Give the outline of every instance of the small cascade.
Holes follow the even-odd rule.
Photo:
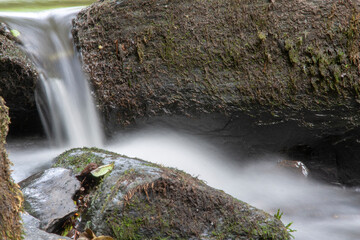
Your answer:
[[[64,147],[101,146],[103,142],[103,134],[92,98],[89,85],[82,71],[78,54],[74,49],[71,33],[71,21],[81,8],[66,8],[33,13],[0,13],[0,19],[6,22],[11,28],[16,30],[20,33],[19,37],[24,45],[24,49],[33,60],[40,74],[40,78],[37,85],[36,98],[37,106],[46,132],[49,138],[55,145]]]

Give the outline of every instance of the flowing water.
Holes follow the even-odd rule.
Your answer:
[[[94,2],[96,0],[0,0],[0,11],[4,11],[2,12],[9,11],[25,11],[27,12],[32,11],[36,11],[48,9],[59,8],[64,7],[81,6],[88,5]]]
[[[97,114],[93,102],[87,80],[82,72],[78,54],[75,53],[73,44],[71,39],[71,20],[79,10],[79,8],[67,8],[63,9],[31,13],[2,13],[0,19],[4,20],[10,27],[20,33],[19,37],[23,43],[26,51],[34,62],[40,74],[40,79],[35,96],[37,105],[42,121],[44,127],[49,139],[53,141],[56,146],[101,146],[103,138]]]
[[[285,213],[282,219],[285,224],[294,221],[291,227],[298,231],[292,234],[299,240],[351,240],[360,239],[360,198],[356,192],[323,184],[293,175],[277,167],[276,163],[282,156],[265,156],[260,159],[251,159],[254,164],[245,165],[228,157],[221,147],[207,143],[206,139],[168,129],[156,129],[140,129],[136,132],[122,133],[107,143],[104,148],[126,155],[140,158],[167,166],[176,167],[202,179],[215,188],[221,189],[235,197],[274,214],[279,209]],[[86,81],[81,71],[81,66],[71,44],[70,31],[70,21],[79,9],[72,8],[41,13],[1,14],[11,26],[20,32],[26,49],[42,73],[42,77],[37,100],[48,135],[56,144],[43,139],[33,138],[18,140],[10,140],[8,144],[9,157],[14,164],[13,175],[15,181],[20,181],[33,173],[49,166],[53,158],[67,148],[75,146],[98,146],[102,144],[102,135]]]

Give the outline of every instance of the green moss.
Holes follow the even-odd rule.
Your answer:
[[[123,188],[123,184],[126,180],[126,182],[133,181],[138,175],[135,169],[130,169],[126,170],[111,188],[111,190],[109,194],[107,195],[106,200],[102,203],[101,212],[104,212],[108,204],[112,201],[115,196],[119,191],[122,186]],[[96,194],[95,197],[92,199],[95,200],[96,198]],[[98,192],[97,195],[102,194]]]
[[[138,42],[137,45],[137,53],[140,63],[143,63],[144,57],[144,51],[145,47],[143,43],[142,42]]]
[[[180,171],[172,170],[168,173],[176,177],[175,181],[165,178],[157,182],[152,185],[140,186],[138,191],[132,193],[131,198],[125,205],[123,209],[114,210],[107,218],[107,223],[111,228],[114,236],[118,239],[144,239],[151,235],[151,239],[188,239],[193,237],[198,238],[205,231],[204,226],[212,222],[212,227],[206,229],[209,235],[218,239],[236,239],[240,237],[248,239],[289,239],[285,228],[279,228],[279,222],[273,222],[263,219],[260,215],[254,216],[253,210],[247,209],[248,205],[231,197],[223,197],[221,201],[216,194],[206,198],[203,192],[194,185],[194,181],[201,186],[205,186],[203,183]],[[247,206],[238,210],[238,204]]]
[[[14,183],[14,182],[10,175],[10,165],[11,163],[8,158],[5,148],[6,138],[8,131],[8,125],[10,122],[8,118],[8,109],[5,105],[4,99],[0,95],[0,190],[1,194],[0,199],[0,239],[4,239],[13,240],[22,239],[23,230],[21,222],[20,213],[23,209],[22,202],[23,204],[23,197],[18,185]]]
[[[290,39],[286,39],[285,42],[285,48],[287,51],[291,50],[294,46],[294,44],[292,40]]]
[[[101,7],[94,6],[80,13],[75,25],[78,48],[82,49],[87,70],[91,69],[91,81],[102,84],[96,89],[99,97],[100,107],[110,120],[114,107],[120,111],[116,117],[120,124],[126,125],[149,115],[166,115],[199,116],[211,113],[223,114],[229,116],[238,112],[244,112],[252,116],[256,120],[262,115],[271,115],[269,122],[280,118],[291,119],[301,111],[311,112],[327,109],[336,109],[339,104],[350,106],[353,113],[357,114],[354,99],[357,95],[359,82],[354,81],[358,75],[357,67],[359,60],[356,54],[358,50],[358,10],[351,4],[333,3],[334,7],[343,13],[335,15],[329,22],[328,13],[332,11],[332,5],[322,1],[315,6],[309,3],[304,3],[312,12],[321,11],[320,15],[291,14],[300,7],[298,2],[284,2],[274,7],[270,2],[258,1],[187,1],[183,2],[171,1],[167,4],[150,2],[145,7],[140,0],[124,1],[120,4],[108,0],[101,2]],[[115,52],[109,48],[104,48],[104,54],[98,55],[92,48],[92,42],[114,42],[120,35],[125,51],[124,59],[113,61]],[[90,31],[88,27],[93,24],[88,18],[89,14],[94,19],[102,19],[101,24],[107,29],[97,28]],[[311,29],[303,22],[304,16],[311,25]],[[275,109],[279,113],[275,116],[270,113]],[[124,66],[124,70],[117,70],[120,66]],[[303,120],[299,120],[300,124],[306,124]]]
[[[233,216],[228,216],[224,221],[222,225],[218,226],[216,230],[212,232],[212,235],[216,237],[216,239],[226,239],[231,238],[233,239],[241,237],[251,240],[260,239],[280,239],[287,240],[291,237],[285,232],[279,234],[277,224],[276,222],[268,221],[269,222],[260,221],[254,222],[250,220],[250,213],[248,217],[246,214],[242,213],[244,217],[240,220],[232,217]]]
[[[296,50],[292,48],[289,51],[289,56],[290,60],[294,65],[298,65],[300,63],[298,54]]]
[[[258,32],[258,37],[261,41],[265,41],[266,40],[266,36],[264,32]]]
[[[139,234],[138,232],[143,222],[142,218],[133,219],[133,218],[126,216],[124,216],[120,219],[116,218],[108,220],[112,230],[116,239],[131,240],[137,240],[144,239]]]
[[[96,148],[76,148],[67,151],[63,153],[55,159],[55,164],[54,162],[53,167],[60,167],[69,168],[73,170],[75,174],[77,174],[81,172],[88,164],[92,163],[96,163],[99,165],[103,165],[103,159],[107,156],[105,155],[114,156],[122,156],[120,155],[115,153],[100,149]]]

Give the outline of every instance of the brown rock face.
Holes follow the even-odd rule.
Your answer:
[[[4,101],[0,96],[0,239],[7,240],[16,240],[21,239],[22,230],[22,226],[20,222],[20,217],[19,215],[22,203],[22,195],[20,190],[18,186],[12,180],[10,175],[10,171],[9,167],[10,163],[7,157],[5,146],[5,141],[8,131],[8,126],[10,122],[8,114],[8,109],[5,105]]]
[[[268,115],[266,122],[278,122],[291,119],[308,128],[310,124],[316,124],[315,128],[326,129],[342,118],[342,129],[347,129],[346,124],[355,125],[345,117],[354,116],[359,119],[357,112],[360,88],[358,71],[360,64],[359,36],[360,16],[357,4],[350,1],[302,1],[296,0],[271,2],[267,0],[197,1],[193,0],[179,1],[160,0],[156,1],[109,1],[105,0],[94,4],[80,13],[75,21],[73,34],[77,46],[83,54],[84,68],[88,74],[99,99],[100,108],[108,121],[112,120],[123,125],[145,117],[178,115],[195,117],[202,114],[219,113],[232,117],[238,112],[251,113],[255,120],[263,113]]]
[[[119,127],[146,120],[160,119],[166,121],[181,116],[175,127],[189,121],[198,130],[225,138],[224,142],[232,142],[235,147],[246,146],[246,151],[258,153],[259,149],[305,156],[303,161],[328,162],[342,169],[342,147],[338,142],[359,131],[360,119],[359,109],[360,95],[359,71],[360,67],[360,6],[357,1],[281,0],[277,1],[259,0],[220,0],[199,1],[195,0],[173,1],[163,0],[149,1],[133,0],[113,1],[100,1],[81,11],[74,22],[73,37],[83,56],[84,67],[96,92],[98,103],[108,125]],[[347,173],[341,173],[343,182],[348,182]],[[358,166],[354,168],[346,166],[346,171],[359,168],[360,163],[354,161]],[[347,151],[353,151],[355,144],[350,144]],[[193,124],[198,118],[203,120]]]

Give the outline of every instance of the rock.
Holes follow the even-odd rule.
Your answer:
[[[356,57],[359,52],[359,33],[356,27],[359,23],[352,20],[359,12],[359,3],[343,3],[333,0],[332,4],[315,0],[271,3],[263,0],[234,2],[222,1],[190,1],[183,2],[162,0],[145,4],[141,0],[132,1],[128,0],[116,1],[105,0],[96,3],[80,12],[74,22],[73,34],[75,42],[83,57],[84,69],[88,74],[97,94],[99,106],[109,123],[113,119],[118,124],[125,125],[140,119],[156,116],[168,116],[179,115],[194,118],[212,113],[221,113],[229,119],[237,118],[238,112],[248,114],[259,124],[273,124],[292,120],[307,128],[333,132],[357,125],[360,116],[357,110],[359,105],[358,83],[358,67],[360,63]],[[329,26],[323,25],[329,20]]]
[[[35,102],[35,90],[38,74],[32,62],[25,54],[22,50],[19,40],[10,33],[5,24],[0,22],[0,96],[3,96],[10,110],[9,115],[11,119],[10,132],[13,135],[37,132],[41,132],[41,122],[37,110]]]
[[[282,160],[278,162],[277,165],[297,175],[298,175],[302,176],[306,178],[309,176],[309,171],[305,164],[300,161],[286,160]]]
[[[16,240],[21,239],[22,227],[20,220],[20,214],[23,198],[20,190],[18,185],[14,183],[11,177],[10,165],[11,163],[8,158],[5,148],[6,138],[8,131],[8,127],[10,120],[8,114],[8,110],[2,97],[0,97],[0,239],[7,240]]]
[[[40,221],[29,214],[25,212],[21,215],[23,221],[24,227],[24,240],[70,240],[70,238],[65,237],[54,234],[49,233],[44,231],[40,229]]]
[[[341,182],[351,186],[360,186],[360,174],[359,176],[360,168],[360,145],[359,132],[354,132],[352,136],[347,136],[346,138],[340,139],[334,145],[337,155],[338,172],[339,178]]]
[[[102,178],[99,185],[91,189],[88,196],[84,196],[87,200],[88,208],[81,213],[81,225],[92,229],[96,235],[109,235],[116,239],[236,239],[289,239],[289,235],[282,222],[270,215],[230,196],[221,191],[211,188],[201,181],[181,171],[160,166],[138,159],[133,159],[117,154],[94,148],[71,149],[57,158],[54,166],[80,170],[78,164],[85,167],[88,163],[88,159],[96,159],[97,164],[114,164],[114,169]],[[85,154],[89,158],[84,158]]]
[[[25,209],[33,216],[40,220],[40,228],[48,232],[53,232],[62,227],[62,225],[65,221],[76,213],[77,208],[72,198],[80,187],[80,183],[73,175],[71,170],[60,168],[53,168],[37,174],[21,182],[21,185],[25,200]]]
[[[120,1],[105,0],[97,2],[80,12],[74,22],[73,34],[76,46],[82,52],[84,67],[97,94],[98,104],[110,133],[122,127],[156,122],[185,129],[207,136],[235,153],[234,155],[279,152],[287,154],[286,150],[306,145],[316,154],[318,145],[325,143],[331,146],[336,142],[329,142],[329,138],[346,138],[349,131],[357,129],[360,124],[359,100],[360,96],[359,67],[360,39],[359,2],[323,1],[314,0],[304,1],[278,1],[272,2],[263,0],[249,1],[167,1],[163,0],[150,2],[124,0]]]

